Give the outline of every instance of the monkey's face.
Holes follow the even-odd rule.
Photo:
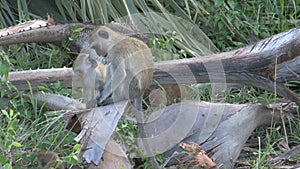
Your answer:
[[[78,75],[83,78],[87,73],[90,69],[94,69],[97,65],[96,61],[94,61],[90,58],[88,54],[80,53],[77,58],[73,66],[73,70],[76,75]]]
[[[111,40],[109,32],[112,31],[108,28],[103,26],[101,26],[90,34],[89,38],[88,42],[89,40],[90,47],[96,51],[97,55],[102,56],[103,56],[108,52],[111,47]]]
[[[90,48],[94,49],[99,56],[104,56],[108,53],[110,49],[114,47],[114,46],[122,41],[128,37],[116,32],[105,26],[101,26],[95,30],[90,34],[88,42],[89,42],[90,46]]]
[[[72,87],[74,88],[75,96],[77,93],[78,98],[82,96],[82,88],[84,88],[84,91],[88,86],[92,86],[94,85],[93,83],[95,75],[95,69],[98,65],[97,61],[92,58],[87,54],[83,53],[80,53],[77,58],[73,66],[73,70]]]

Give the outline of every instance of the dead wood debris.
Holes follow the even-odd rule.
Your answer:
[[[200,167],[204,169],[217,169],[219,168],[213,160],[207,156],[206,152],[203,150],[201,146],[193,142],[190,142],[186,143],[182,142],[178,144],[181,148],[187,152],[187,156],[191,156],[193,157],[189,160],[185,162],[184,162],[186,166],[193,167]]]
[[[300,167],[299,160],[295,159],[300,155],[300,145],[298,145],[296,146],[282,154],[278,155],[278,156],[271,159],[270,162],[274,167],[279,168],[296,168]]]

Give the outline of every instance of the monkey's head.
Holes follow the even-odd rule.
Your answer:
[[[103,56],[115,45],[127,37],[123,35],[122,35],[105,26],[100,26],[92,32],[90,33],[88,41],[90,45],[91,48],[94,49],[99,56]]]
[[[98,66],[97,61],[96,62],[93,58],[89,57],[89,55],[84,53],[80,53],[77,58],[73,66],[73,69],[74,73],[82,77],[84,77],[89,70],[94,69]]]

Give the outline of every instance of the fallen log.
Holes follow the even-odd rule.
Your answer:
[[[182,84],[205,83],[237,83],[244,84],[255,87],[274,92],[274,81],[264,76],[270,76],[272,71],[268,69],[269,74],[261,72],[261,75],[257,74],[258,70],[266,69],[275,65],[271,64],[267,61],[265,62],[262,61],[260,65],[244,67],[239,70],[238,65],[245,64],[253,65],[258,63],[252,63],[246,55],[234,55],[235,51],[213,55],[209,58],[205,57],[200,57],[188,59],[176,60],[155,63],[154,79],[161,84]],[[72,87],[72,68],[58,68],[56,69],[43,69],[14,72],[10,72],[8,80],[20,90],[28,90],[29,88],[27,81],[29,81],[33,89],[36,89],[40,85],[50,84],[59,80],[62,82],[63,86]],[[300,60],[300,56],[290,60],[279,64],[278,79],[276,86],[277,94],[280,96],[285,97],[299,104],[300,102],[299,98],[296,96],[287,88],[281,84],[289,80],[299,80],[298,75],[300,72],[300,68],[298,64]],[[6,81],[6,79],[2,77],[2,81]],[[233,65],[224,67],[223,65]],[[267,53],[270,51],[264,51]],[[255,58],[251,61],[255,61]]]
[[[210,80],[206,70],[202,67],[197,68],[194,72],[191,72],[184,74],[183,71],[189,68],[183,68],[179,71],[174,64],[179,64],[183,67],[184,62],[190,65],[206,64],[205,58],[200,57],[196,59],[184,59],[171,61],[157,62],[156,61],[155,66],[154,79],[162,84],[180,84],[203,83],[214,83],[210,81]],[[48,84],[53,83],[60,80],[65,87],[72,87],[72,78],[73,74],[72,68],[54,68],[50,69],[42,69],[21,71],[9,72],[9,76],[8,80],[16,86],[20,90],[29,90],[26,80],[30,82],[33,89],[35,89],[40,85]],[[277,82],[284,83],[290,81],[295,81],[300,79],[300,56],[293,59],[278,65]],[[230,73],[223,79],[211,79],[215,82],[222,83],[226,82],[229,83],[239,82],[243,84],[248,83],[246,82],[242,83],[243,79],[244,78],[238,79],[238,77],[243,75],[229,76],[234,73],[234,69],[226,71]],[[220,61],[217,57],[211,62],[216,62],[216,63]],[[171,75],[168,75],[166,71],[170,71]],[[3,83],[7,79],[2,78]],[[217,73],[210,73],[213,75]],[[252,73],[247,73],[250,75]],[[251,69],[248,70],[251,72]]]
[[[180,148],[178,143],[183,142],[193,142],[201,145],[203,149],[218,165],[222,165],[222,168],[233,168],[235,162],[239,155],[244,144],[254,129],[260,126],[271,124],[272,118],[276,123],[281,121],[280,111],[269,109],[262,105],[256,104],[233,104],[213,103],[194,101],[185,101],[180,103],[174,104],[158,111],[152,113],[145,123],[144,127],[147,137],[145,138],[138,138],[138,141],[142,139],[146,139],[153,152],[162,152],[166,159],[172,158],[168,161],[168,165],[175,165],[184,164],[188,159],[183,158],[182,149]],[[178,151],[177,155],[173,154]]]
[[[82,49],[88,45],[87,40],[90,32],[96,28],[100,26],[100,25],[84,23],[72,23],[56,24],[52,24],[46,21],[42,20],[34,20],[28,21],[8,28],[0,29],[0,46],[2,46],[20,43],[52,43],[56,45],[61,47],[61,42],[65,39],[71,36],[77,28],[83,29],[79,33],[78,37],[72,41],[70,41],[70,50],[74,52],[78,52]],[[146,43],[148,43],[148,37],[143,34],[132,25],[114,22],[106,24],[106,26],[116,31],[126,35],[135,37],[140,39]]]

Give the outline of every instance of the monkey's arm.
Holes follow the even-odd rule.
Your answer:
[[[119,65],[110,65],[108,69],[107,75],[107,79],[103,90],[100,94],[101,95],[97,97],[98,105],[109,104],[107,103],[112,103],[113,100],[112,95],[113,93],[116,89],[117,88],[125,82],[126,74],[125,66],[125,62],[123,61],[121,61]],[[109,96],[112,96],[112,97],[109,98]],[[119,101],[118,99],[117,101]]]
[[[91,71],[90,73],[89,71],[89,75],[86,75],[85,80],[86,81],[87,81],[85,84],[85,89],[84,93],[85,97],[86,108],[92,108],[97,106],[97,100],[96,102],[95,92],[98,93],[95,90],[96,77],[96,73],[95,71]]]

